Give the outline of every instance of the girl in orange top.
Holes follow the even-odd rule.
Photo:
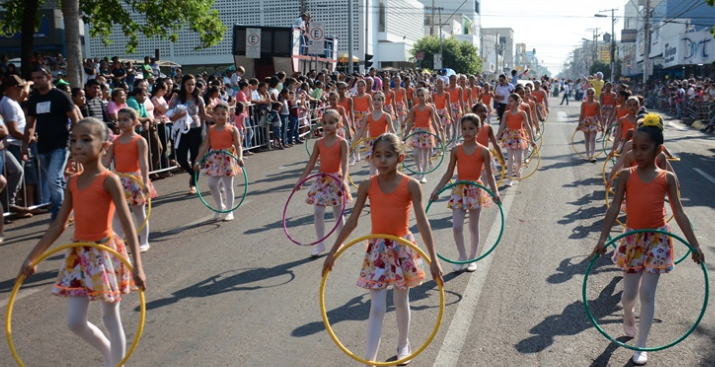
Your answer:
[[[579,123],[577,129],[584,133],[585,147],[587,159],[591,162],[597,162],[594,157],[596,146],[596,133],[602,130],[602,126],[599,121],[602,121],[602,115],[600,103],[594,100],[595,92],[594,88],[589,88],[586,93],[587,95],[587,100],[582,102]]]
[[[547,92],[541,89],[541,85],[540,81],[536,80],[534,82],[534,89],[532,93],[536,100],[537,110],[537,114],[540,121],[543,122],[548,118],[548,112],[549,108],[548,103],[548,96]]]
[[[607,131],[611,131],[613,124],[619,121],[624,116],[628,115],[627,100],[631,97],[631,93],[627,90],[623,90],[618,92],[616,100],[617,105],[615,109],[615,118],[610,121],[610,125],[607,126]],[[615,133],[611,132],[612,136]]]
[[[535,120],[532,120],[532,112],[530,104],[526,101],[526,91],[522,84],[518,84],[515,88],[514,93],[519,95],[522,101],[519,107],[521,111],[526,112],[527,118],[527,125],[532,131],[534,135],[541,130]]]
[[[479,102],[473,106],[472,111],[474,113],[479,117],[482,123],[477,136],[477,142],[485,147],[489,148],[489,144],[490,142],[500,162],[504,163],[504,158],[502,152],[495,135],[494,130],[491,125],[483,122],[487,120],[488,108],[484,103]],[[496,161],[494,156],[492,156],[491,165],[492,170],[494,173],[497,169]]]
[[[158,195],[149,179],[148,168],[148,145],[145,139],[135,132],[135,128],[140,124],[136,110],[128,108],[121,108],[118,113],[118,127],[121,133],[113,142],[103,159],[103,164],[109,167],[113,161],[115,172],[120,174],[134,177],[139,182],[124,176],[120,176],[120,181],[124,190],[125,197],[136,222],[140,224],[146,220],[146,208],[147,196],[154,198]],[[140,251],[144,252],[150,249],[149,239],[149,221],[139,234]],[[114,231],[123,238],[125,237],[119,218],[115,217],[113,221]]]
[[[346,178],[348,174],[348,166],[349,144],[345,139],[337,135],[337,131],[342,128],[338,111],[330,109],[325,112],[322,118],[323,130],[325,135],[314,147],[309,161],[297,182],[302,182],[311,172],[320,158],[320,172],[338,177],[341,182],[336,182],[334,178],[326,175],[319,178],[314,182],[309,191],[306,199],[306,203],[314,206],[315,231],[318,239],[325,237],[325,223],[324,216],[326,207],[331,205],[335,217],[338,222],[338,233],[342,228],[344,219],[341,215],[343,203],[343,195],[347,195],[346,203],[351,201],[350,192]],[[325,250],[325,244],[321,241],[311,253],[311,257],[316,258]],[[295,189],[298,190],[302,187],[296,184]]]
[[[630,129],[635,129],[637,121],[637,114],[640,108],[640,104],[638,98],[634,97],[629,97],[625,104],[628,114],[625,116],[618,119],[617,123],[617,127],[614,133],[614,142],[612,150],[621,150],[622,145],[625,141],[625,134]]]
[[[208,186],[219,209],[225,210],[234,206],[233,178],[242,172],[243,161],[241,141],[236,127],[227,123],[228,117],[228,106],[224,103],[219,103],[214,109],[215,125],[211,126],[196,157],[203,157],[207,152],[212,153],[206,160],[201,170],[203,175],[208,176]],[[233,211],[225,214],[224,221],[230,221],[234,219]],[[221,219],[222,213],[217,212],[213,218],[217,220]],[[199,170],[199,160],[196,161],[194,171]],[[237,160],[226,154],[220,152],[226,152],[236,156]],[[224,193],[219,189],[223,186]]]
[[[139,288],[145,289],[145,280],[137,237],[126,236],[132,254],[133,274],[119,259],[105,251],[88,247],[76,247],[67,251],[52,292],[56,295],[67,297],[67,322],[69,329],[103,354],[105,366],[116,366],[123,359],[126,349],[126,339],[121,321],[120,310],[121,296]],[[64,200],[56,218],[23,263],[20,273],[29,278],[37,268],[29,265],[50,247],[62,234],[67,226],[70,212],[74,210],[75,216],[73,241],[92,242],[99,243],[118,252],[122,258],[128,259],[127,250],[121,238],[113,233],[111,223],[116,209],[125,233],[137,233],[131,219],[120,179],[102,165],[101,156],[110,146],[106,124],[96,118],[85,118],[76,123],[70,132],[71,152],[75,160],[83,166],[83,172],[70,177]],[[93,300],[101,300],[103,323],[107,332],[106,336],[98,327],[88,321],[89,302]]]
[[[467,77],[464,75],[460,75],[458,82],[460,87],[462,88],[462,103],[464,114],[468,113],[469,109],[475,104],[474,100],[472,97],[472,90],[468,87],[467,82]]]
[[[339,82],[337,85],[337,90],[339,98],[337,103],[344,108],[347,119],[343,121],[345,127],[346,125],[352,134],[357,130],[354,126],[353,121],[354,121],[353,114],[353,99],[347,96],[348,87],[345,82]]]
[[[362,125],[362,127],[357,133],[357,140],[359,140],[365,136],[366,130],[368,138],[369,137],[375,138],[387,132],[396,133],[391,116],[383,111],[383,103],[385,96],[381,91],[375,94],[373,101],[373,112],[368,115]],[[373,142],[374,142],[373,138],[366,140],[367,151],[366,154],[366,159],[369,163],[370,176],[378,173],[371,159]]]
[[[491,121],[491,116],[493,112],[493,104],[492,106],[493,95],[490,84],[486,83],[485,83],[483,87],[483,90],[480,96],[480,101],[485,104],[488,108],[488,113],[486,123],[490,123]]]
[[[535,99],[532,93],[532,88],[531,84],[527,84],[525,88],[525,97],[523,98],[530,108],[530,118],[533,123],[538,131],[540,131],[540,123],[537,114],[537,109]]]
[[[603,130],[601,133],[601,139],[606,127],[611,125],[616,119],[616,110],[617,94],[612,91],[612,84],[609,82],[605,82],[604,89],[599,97],[599,101],[601,106],[603,119],[601,122],[601,125]]]
[[[383,84],[383,88],[382,93],[384,97],[383,106],[383,110],[387,113],[393,118],[396,116],[396,111],[394,107],[395,96],[395,92],[390,89],[390,84],[389,79],[386,78],[386,82]],[[373,94],[373,101],[375,97]],[[374,110],[374,103],[373,105],[373,112]]]
[[[339,93],[333,91],[328,94],[328,105],[327,109],[333,109],[337,111],[340,115],[340,121],[343,128],[338,130],[338,135],[344,138],[348,139],[348,141],[352,140],[352,133],[348,127],[348,122],[347,111],[344,106],[339,103]],[[348,98],[344,101],[350,101]]]
[[[373,159],[378,169],[378,174],[360,183],[356,203],[350,216],[325,261],[322,273],[332,270],[334,263],[334,255],[358,225],[358,221],[366,201],[370,200],[370,212],[372,227],[371,234],[385,234],[399,236],[415,244],[414,236],[409,232],[410,206],[414,208],[418,228],[432,263],[430,269],[433,279],[437,282],[443,283],[442,270],[437,259],[432,232],[423,207],[421,187],[417,181],[397,172],[397,167],[405,158],[400,139],[394,134],[387,133],[377,138],[373,147]],[[386,301],[389,286],[393,287],[393,301],[396,311],[398,331],[397,359],[402,359],[412,353],[408,338],[410,321],[409,288],[419,286],[425,277],[421,256],[412,249],[392,240],[378,238],[369,240],[357,285],[370,291],[370,311],[368,323],[366,360],[376,361],[381,335],[383,319],[387,309]]]
[[[520,110],[521,99],[518,94],[512,93],[507,100],[507,111],[504,113],[497,136],[504,136],[503,145],[508,151],[509,157],[508,161],[516,164],[508,164],[508,174],[510,178],[506,186],[513,186],[513,178],[521,178],[520,171],[522,163],[522,153],[527,149],[530,141],[532,146],[535,146],[532,133],[526,124],[528,118],[526,112]],[[515,167],[515,172],[512,171]]]
[[[458,125],[464,112],[463,99],[463,91],[461,87],[457,85],[457,75],[454,74],[449,77],[449,88],[446,89],[449,94],[450,110],[451,122],[447,125],[445,133],[445,138],[450,142],[450,146],[455,143],[458,136]]]
[[[353,119],[354,127],[356,131],[360,129],[365,118],[372,110],[372,99],[371,95],[366,93],[366,82],[360,79],[357,83],[357,95],[352,97],[353,105]],[[352,155],[355,157],[355,161],[360,161],[361,157],[359,152],[356,152]]]
[[[453,177],[455,166],[457,169],[458,181],[470,181],[482,185],[481,177],[483,169],[490,187],[495,194],[495,199],[498,203],[500,199],[490,164],[484,164],[492,161],[492,156],[487,147],[477,142],[477,136],[483,128],[480,128],[481,121],[477,115],[470,113],[464,116],[461,121],[461,134],[465,142],[451,149],[450,160],[448,167],[444,175],[431,194],[430,199],[435,202],[438,198],[437,192]],[[467,184],[461,184],[453,186],[448,206],[453,212],[453,232],[456,246],[459,252],[459,261],[476,258],[480,238],[479,221],[482,208],[490,206],[490,195],[484,190],[476,186]],[[463,229],[464,222],[467,211],[469,212],[470,250],[469,255],[467,255],[464,242]],[[476,262],[470,262],[467,267],[467,271],[472,272],[476,270]],[[454,272],[463,270],[463,264],[454,264]]]
[[[477,82],[476,78],[474,76],[470,76],[468,80],[469,80],[469,87],[471,91],[471,94],[472,102],[470,106],[472,106],[477,103],[481,101],[481,93],[482,89]]]
[[[394,95],[396,118],[399,122],[402,130],[404,130],[404,123],[408,110],[407,101],[409,97],[405,88],[401,87],[402,80],[398,74],[393,79],[395,86],[393,90]],[[406,78],[405,85],[407,86],[410,78]]]
[[[633,139],[633,153],[638,166],[623,170],[618,181],[613,203],[607,211],[600,237],[592,253],[604,255],[606,251],[605,243],[617,216],[624,195],[628,195],[627,208],[626,232],[638,229],[656,229],[670,232],[670,227],[665,221],[663,213],[664,197],[668,196],[676,221],[694,250],[691,258],[697,263],[704,261],[704,256],[687,216],[678,197],[678,186],[674,175],[659,168],[655,163],[657,156],[663,152],[662,118],[655,114],[649,114],[645,119],[643,126],[637,129]],[[647,338],[653,321],[656,289],[660,274],[671,272],[674,268],[672,240],[670,236],[646,232],[625,237],[614,252],[612,259],[623,271],[624,287],[622,298],[624,314],[623,327],[626,335],[630,337],[638,336],[636,346],[642,348],[646,347]],[[634,313],[636,298],[640,293],[641,304],[640,324],[637,329]],[[646,364],[648,358],[646,352],[635,352],[633,362],[638,365]]]
[[[451,99],[449,93],[446,92],[444,82],[442,79],[437,79],[436,84],[436,91],[432,94],[432,98],[440,123],[447,129],[449,129],[450,121],[452,115],[451,106]],[[419,96],[418,98],[418,104],[419,102]]]
[[[428,171],[432,149],[436,146],[434,136],[423,132],[427,132],[444,137],[440,127],[437,113],[433,105],[427,104],[425,100],[428,93],[426,89],[422,88],[417,90],[416,92],[419,103],[409,111],[406,121],[406,127],[404,133],[404,137],[409,136],[414,125],[415,133],[406,144],[414,149],[413,154],[417,167],[417,174],[416,179],[426,184],[426,175],[420,173]]]

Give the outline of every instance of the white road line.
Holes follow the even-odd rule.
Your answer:
[[[568,116],[566,112],[564,111],[557,111],[557,121],[568,121]]]
[[[42,290],[42,287],[35,287],[37,288],[32,288],[28,289],[20,290],[16,296],[15,301],[16,302],[23,298],[38,292]],[[8,305],[9,301],[9,294],[8,293],[8,298],[0,300],[0,308],[2,308]]]
[[[709,174],[698,168],[693,168],[693,170],[694,170],[701,175],[711,182],[715,184],[715,177],[714,177]]]
[[[477,269],[471,276],[459,303],[456,311],[435,361],[433,367],[454,367],[459,365],[459,357],[465,343],[480,296],[484,284],[485,284],[491,263],[495,255],[492,254],[479,262]],[[512,192],[506,195],[502,196],[502,207],[506,221],[515,196]],[[501,225],[501,221],[496,219],[491,228],[487,239],[485,243],[494,243],[498,236]]]

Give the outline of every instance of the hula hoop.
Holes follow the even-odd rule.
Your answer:
[[[607,155],[607,159],[604,162],[602,172],[602,174],[604,185],[608,185],[607,176],[606,174],[607,166],[610,160],[609,159]]]
[[[362,143],[368,140],[374,140],[377,138],[375,137],[365,137],[358,140],[352,144],[350,151],[350,155],[352,155],[356,147],[357,147]],[[346,177],[352,186],[356,189],[360,188],[359,187],[352,179],[348,171],[346,175]]]
[[[462,265],[476,262],[489,255],[497,246],[499,244],[503,234],[505,222],[503,210],[501,204],[497,203],[499,209],[501,224],[499,234],[493,246],[487,251],[475,258],[463,261],[457,260],[452,260],[445,257],[438,253],[437,256],[442,260],[452,264],[458,264]],[[437,194],[437,196],[448,189],[460,184],[465,184],[475,186],[484,190],[489,193],[493,200],[495,195],[488,189],[484,186],[472,181],[459,180],[442,188]],[[430,200],[425,210],[425,214],[428,213],[429,209],[434,201]]]
[[[440,281],[436,281],[440,295],[440,306],[437,320],[432,332],[421,346],[407,357],[395,361],[385,362],[368,361],[356,355],[344,346],[336,336],[329,322],[325,304],[325,288],[327,279],[329,272],[325,272],[322,277],[320,288],[319,297],[321,313],[325,327],[334,343],[345,353],[351,358],[363,364],[374,366],[393,366],[402,364],[411,360],[423,352],[435,337],[439,329],[443,316],[445,305],[445,296],[443,286]],[[398,242],[409,247],[418,252],[430,267],[431,261],[425,252],[416,245],[402,238],[395,236],[383,234],[372,234],[357,238],[343,245],[334,256],[335,261],[346,250],[350,247],[358,243],[371,239],[378,238],[387,239]]]
[[[421,131],[419,132],[414,132],[410,134],[403,138],[403,141],[405,141],[414,135],[421,134],[428,134],[434,137],[439,141],[440,141],[441,149],[440,148],[441,153],[439,154],[440,158],[439,162],[431,169],[423,172],[413,170],[406,165],[403,160],[402,166],[403,168],[413,174],[424,175],[431,173],[438,169],[444,160],[445,152],[445,144],[441,140],[437,134],[427,131]],[[433,149],[431,148],[425,148],[428,149]]]
[[[5,330],[8,344],[12,355],[15,360],[20,367],[26,367],[16,351],[12,337],[12,331],[11,327],[12,317],[12,312],[17,294],[21,286],[25,279],[25,276],[21,274],[18,278],[9,297],[6,314]],[[90,247],[106,251],[117,258],[133,272],[133,268],[130,262],[121,256],[118,252],[104,245],[88,242],[75,242],[77,243],[64,244],[46,252],[29,264],[34,267],[44,260],[60,251],[70,248],[79,247]],[[146,316],[146,307],[144,291],[138,288],[140,304],[140,317],[137,331],[133,343],[127,351],[124,357],[116,366],[119,367],[124,365],[135,350],[142,335]]]
[[[679,343],[689,336],[697,327],[701,321],[705,313],[707,307],[709,296],[709,282],[707,269],[704,261],[700,263],[705,279],[705,295],[702,309],[697,319],[691,328],[679,338],[665,345],[656,347],[644,348],[635,347],[624,343],[612,337],[603,330],[592,315],[588,302],[587,293],[587,281],[592,268],[596,260],[600,255],[596,254],[590,262],[585,272],[582,290],[582,296],[586,312],[589,319],[597,330],[604,336],[612,342],[620,346],[631,350],[643,352],[653,352],[669,348]],[[684,244],[689,248],[689,252],[693,250],[692,246],[679,236],[666,231],[647,229],[642,229],[620,234],[605,244],[606,248],[612,245],[615,247],[615,241],[626,236],[644,232],[653,233],[658,233],[668,235],[676,239]]]
[[[610,143],[610,139],[612,136],[612,131],[619,125],[614,124],[609,128],[607,128],[607,130],[603,137],[602,144],[602,152],[608,156],[608,152],[607,154],[606,151],[608,148],[608,144]]]
[[[316,128],[322,128],[322,123],[318,123],[314,125],[313,125],[309,131],[307,136],[311,138],[312,134]],[[309,149],[309,144],[307,144],[307,141],[311,139],[310,138],[306,140],[305,147],[306,152],[310,158],[312,153]],[[348,132],[348,128],[344,125],[343,128],[346,132]],[[349,134],[346,134],[346,138],[345,138],[347,141],[347,135]],[[318,139],[320,138],[315,138]]]
[[[537,161],[536,168],[532,172],[527,175],[519,177],[513,177],[511,178],[512,180],[521,181],[530,177],[535,174],[538,170],[540,166],[541,162],[540,150],[538,148],[534,147],[532,154],[532,156],[528,157],[527,159],[523,161],[522,166],[521,168],[528,167],[528,166],[531,162],[533,160],[533,152],[535,152],[537,157]]]
[[[681,160],[681,158],[673,156],[674,157],[667,158],[667,161],[676,162],[680,162]]]
[[[582,132],[580,130],[576,129],[573,134],[571,140],[571,145],[573,150],[579,157],[583,158],[587,158],[585,154],[580,153],[576,148],[575,143],[575,138],[578,132]],[[604,152],[601,150],[596,153],[593,157],[599,157]]]
[[[224,210],[216,209],[212,207],[207,203],[203,197],[200,188],[197,192],[199,198],[204,205],[212,211],[219,213],[228,213],[233,211],[240,207],[244,201],[247,195],[248,189],[248,180],[246,171],[245,167],[240,166],[244,179],[244,191],[241,200],[232,208]],[[212,154],[220,153],[228,155],[237,161],[238,161],[238,158],[229,152],[222,150],[217,150],[215,151],[211,151],[205,154],[200,161],[199,166],[200,168],[208,156]],[[200,170],[196,170],[194,176],[194,185],[198,187],[198,179]]]
[[[497,156],[496,151],[490,148],[490,152],[496,161],[499,162],[501,168],[500,172],[500,176],[498,181],[496,184],[497,187],[501,186],[502,183],[506,174],[506,166],[504,161],[501,157]],[[491,162],[487,163],[491,165]]]
[[[298,191],[294,188],[289,196],[283,211],[283,226],[284,232],[290,241],[300,246],[312,246],[322,242],[329,237],[340,225],[340,220],[336,219],[336,225],[322,238],[309,244],[303,244],[290,236],[286,221],[286,217],[288,206],[292,197]],[[318,173],[309,176],[298,184],[301,185],[313,178],[326,176],[335,180],[339,185],[343,193],[342,198],[342,210],[340,216],[341,218],[343,216],[346,210],[347,198],[347,194],[343,187],[342,182],[339,178],[331,174],[325,173]]]
[[[144,194],[147,202],[147,214],[145,219],[141,225],[136,230],[137,233],[140,233],[144,229],[148,222],[151,215],[151,208],[152,210],[151,201],[151,195],[147,194]],[[139,185],[141,190],[143,190],[144,186],[143,182],[134,176],[127,174],[114,172],[120,177],[123,177],[131,179]]]

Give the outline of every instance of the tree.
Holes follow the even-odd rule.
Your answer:
[[[610,65],[599,60],[595,62],[590,66],[589,71],[590,75],[596,74],[598,72],[602,72],[603,74],[603,80],[610,80],[611,72],[611,70]]]
[[[80,49],[79,26],[79,19],[90,25],[90,37],[101,37],[105,45],[112,42],[108,39],[117,25],[128,39],[126,49],[128,54],[133,53],[138,45],[139,32],[149,38],[170,39],[173,43],[178,41],[177,31],[188,25],[189,29],[199,34],[201,42],[195,49],[207,48],[222,41],[226,28],[219,19],[218,10],[211,9],[215,0],[62,0],[62,6],[67,46],[68,75],[73,86],[80,86],[82,78],[81,57]],[[29,78],[30,61],[34,44],[33,34],[40,21],[39,8],[44,4],[44,0],[6,0],[0,6],[9,13],[0,21],[0,25],[11,31],[22,31],[22,71],[25,78]],[[138,23],[131,18],[132,12],[144,15],[144,22]]]
[[[468,41],[459,41],[454,38],[447,38],[442,41],[442,61],[443,67],[454,69],[456,72],[466,74],[477,74],[482,72],[482,66],[481,59],[478,54],[478,48]],[[417,41],[410,52],[412,56],[411,61],[416,63],[418,67],[430,69],[434,69],[434,54],[440,54],[440,42],[439,38],[432,36],[425,36]],[[415,60],[417,52],[424,53],[424,59],[420,61]]]

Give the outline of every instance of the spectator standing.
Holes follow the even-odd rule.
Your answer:
[[[74,106],[68,95],[58,90],[53,87],[51,73],[45,66],[35,66],[32,70],[32,76],[36,92],[30,96],[28,103],[27,122],[23,142],[22,152],[25,157],[29,157],[29,145],[37,139],[37,148],[42,171],[47,175],[50,192],[50,204],[51,219],[54,220],[64,199],[65,182],[64,171],[69,153],[68,148],[69,137],[68,118],[72,125],[78,121]]]
[[[568,99],[570,92],[570,87],[569,83],[564,83],[563,86],[563,96],[560,105],[564,105],[563,104],[565,100],[567,106],[569,103]]]
[[[116,55],[112,60],[113,61],[111,69],[111,74],[112,86],[116,88],[117,87],[121,87],[125,84],[127,75],[126,70]]]
[[[498,118],[501,120],[503,116],[506,109],[507,101],[508,96],[514,91],[514,86],[506,81],[506,77],[503,73],[499,77],[499,82],[495,88],[494,99],[498,104],[497,109]]]
[[[154,118],[156,125],[157,134],[162,148],[162,152],[160,156],[160,167],[165,168],[169,167],[169,165],[167,153],[169,149],[169,139],[171,126],[170,121],[166,114],[169,108],[168,102],[166,101],[165,97],[168,91],[168,85],[163,81],[158,81],[152,90],[151,97],[151,101],[154,107]],[[159,175],[163,178],[173,176],[170,172],[166,172]]]
[[[109,125],[110,125],[110,120],[107,115],[106,110],[107,104],[103,99],[99,82],[95,79],[90,79],[87,83],[85,92],[86,98],[86,104],[88,115],[88,117],[93,117],[103,121]]]
[[[24,173],[24,166],[21,154],[21,150],[26,122],[25,114],[19,103],[24,97],[29,84],[15,75],[7,76],[3,83],[5,95],[0,102],[0,114],[6,126],[7,136],[2,143],[5,147],[2,151],[4,164],[4,174],[8,184],[2,195],[2,201],[9,203],[9,209],[24,217],[32,216],[27,208],[16,206],[16,197],[21,185]],[[37,181],[37,174],[36,167],[32,163],[31,168],[35,171],[31,178],[32,190],[26,193],[34,196]],[[32,199],[24,202],[24,206],[29,206]]]

